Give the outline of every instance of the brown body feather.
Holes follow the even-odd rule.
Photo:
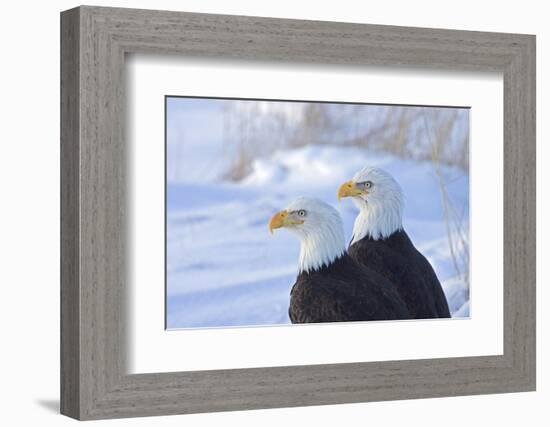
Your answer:
[[[367,236],[351,245],[349,249],[349,256],[359,263],[378,273],[394,283],[399,294],[406,304],[411,316],[417,319],[436,318],[446,318],[451,317],[447,301],[440,283],[432,267],[428,261],[415,247],[405,231],[400,230],[383,239],[375,240]]]
[[[391,282],[378,274],[358,264],[345,253],[329,265],[318,270],[308,273],[303,272],[299,274],[291,292],[289,315],[292,323],[348,322],[353,321],[408,319],[412,318],[404,302]]]

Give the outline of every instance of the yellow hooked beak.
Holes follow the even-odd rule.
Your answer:
[[[287,210],[282,210],[273,215],[270,220],[268,226],[270,233],[273,233],[274,229],[285,227],[291,225],[297,225],[305,223],[303,220],[295,219],[289,213]]]
[[[344,182],[338,189],[338,194],[337,192],[338,200],[339,202],[341,198],[357,196],[367,193],[359,188],[358,188],[353,180],[351,180]]]

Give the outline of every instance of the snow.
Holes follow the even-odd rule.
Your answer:
[[[275,152],[272,156],[254,161],[251,173],[239,182],[222,181],[211,172],[203,179],[197,179],[198,174],[191,172],[189,181],[168,180],[167,189],[167,324],[169,328],[248,326],[289,323],[288,313],[289,293],[296,277],[299,247],[297,239],[285,230],[277,230],[273,236],[268,233],[267,223],[271,215],[299,196],[306,195],[320,198],[336,207],[342,215],[349,240],[357,210],[350,200],[343,200],[339,206],[335,195],[339,184],[351,178],[355,172],[365,165],[382,167],[394,176],[403,188],[405,196],[404,226],[417,248],[430,260],[443,286],[454,317],[469,317],[469,288],[455,268],[448,241],[438,177],[433,163],[405,160],[389,154],[371,152],[362,148],[324,145],[309,145],[304,147]],[[468,173],[454,167],[442,167],[441,172],[451,205],[459,213],[468,237]]]

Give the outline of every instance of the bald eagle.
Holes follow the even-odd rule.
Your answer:
[[[285,227],[296,234],[300,240],[299,273],[290,295],[289,317],[293,323],[307,323],[403,319],[411,318],[405,304],[391,283],[378,274],[356,263],[345,251],[345,241],[342,221],[338,212],[327,204],[317,199],[303,197],[294,201],[285,209],[275,214],[269,222],[269,230]]]
[[[402,226],[403,197],[401,188],[395,179],[388,173],[378,168],[364,167],[350,180],[342,184],[338,190],[338,199],[351,196],[359,211],[353,227],[353,236],[348,250],[350,257],[380,274],[395,284],[409,311],[413,317],[418,319],[450,317],[449,307],[441,285],[430,263],[415,247]]]

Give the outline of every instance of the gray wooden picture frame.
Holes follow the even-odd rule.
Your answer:
[[[78,420],[331,404],[535,390],[535,36],[508,34],[232,16],[82,6],[61,13],[61,412]],[[354,67],[373,65],[461,70],[486,70],[504,73],[504,350],[503,355],[416,360],[128,375],[125,369],[126,334],[125,309],[127,268],[125,104],[124,63],[126,53],[143,53],[325,64]]]

